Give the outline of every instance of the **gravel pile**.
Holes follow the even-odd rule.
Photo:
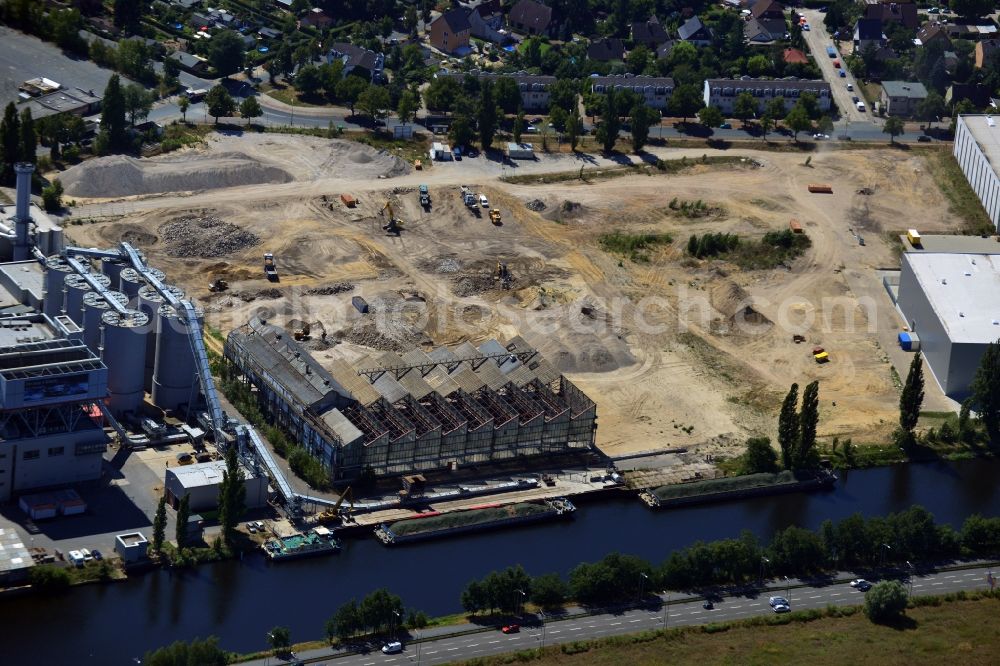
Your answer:
[[[166,254],[175,257],[191,257],[212,258],[232,255],[258,245],[261,241],[258,236],[234,224],[223,221],[218,217],[205,212],[184,215],[167,222],[159,228],[160,237],[166,245]]]
[[[538,199],[534,199],[526,204],[526,207],[530,210],[538,212],[545,210],[546,204],[542,201]]]
[[[345,282],[334,283],[334,284],[311,288],[306,291],[306,294],[311,295],[334,295],[350,291],[355,288],[355,284]]]
[[[67,195],[84,197],[115,197],[167,192],[192,191],[270,183],[286,183],[293,179],[289,173],[275,166],[268,165],[239,152],[222,152],[209,154],[176,156],[142,159],[119,155],[107,156],[86,161],[65,171],[60,177]]]
[[[481,274],[477,275],[469,275],[458,278],[454,284],[453,290],[456,295],[462,297],[471,296],[487,292],[492,291],[498,288],[498,284],[494,279],[492,274]]]
[[[391,319],[378,326],[373,319],[362,319],[349,328],[342,332],[341,337],[348,342],[374,349],[404,353],[429,342],[428,338],[423,332]]]

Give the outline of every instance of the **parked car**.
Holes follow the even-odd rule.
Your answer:
[[[509,624],[511,625],[506,625],[502,627],[502,633],[507,634],[519,633],[520,629],[520,625],[516,624]]]
[[[808,23],[804,23],[803,25],[802,23],[802,30],[805,31],[810,31],[810,26]]]
[[[402,643],[398,641],[393,641],[384,645],[380,650],[385,654],[394,654],[401,653],[403,649]]]
[[[831,137],[829,135],[821,133],[816,133],[814,134],[813,135],[813,139],[816,140],[823,140],[828,139]]]
[[[859,97],[855,95],[856,96],[852,96],[852,102],[856,104],[857,103],[860,101]]]
[[[786,604],[778,604],[773,607],[773,612],[777,614],[790,612],[790,606]]]
[[[487,208],[489,207],[489,203],[488,199],[485,194],[480,194],[479,197],[479,203],[482,208]]]
[[[72,550],[68,552],[68,557],[70,561],[78,568],[82,568],[85,562],[83,555],[77,550]]]
[[[99,561],[103,560],[103,556],[101,552],[96,549],[91,550],[91,554],[94,560]]]
[[[82,556],[86,562],[88,562],[94,559],[92,554],[90,550],[86,548],[83,548],[79,551]]]
[[[921,135],[917,138],[918,142],[931,142],[931,137],[926,135]]]
[[[864,579],[856,579],[850,582],[851,587],[862,591],[866,591],[872,588],[872,584]]]
[[[732,127],[731,123],[725,122],[719,126],[719,129],[732,129]]]
[[[525,132],[531,134],[538,133],[538,129],[533,125],[529,125],[525,128]]]
[[[254,534],[258,531],[253,521],[247,523],[247,529],[249,533]]]
[[[778,605],[789,605],[788,600],[781,596],[773,596],[769,598],[769,604],[772,608]]]
[[[541,117],[536,117],[529,120],[529,122],[533,124],[539,124],[543,122],[543,118]]]

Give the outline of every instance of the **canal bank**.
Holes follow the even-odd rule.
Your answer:
[[[325,622],[340,604],[383,586],[401,597],[407,605],[437,616],[460,611],[459,595],[468,581],[509,565],[521,563],[530,574],[566,573],[578,563],[596,561],[614,550],[661,563],[672,551],[693,543],[737,536],[742,528],[768,539],[775,531],[793,525],[816,529],[824,519],[840,520],[852,514],[883,515],[921,503],[941,521],[958,526],[970,513],[1000,514],[1000,460],[975,460],[955,463],[914,464],[843,472],[834,489],[806,494],[759,497],[733,502],[651,511],[632,495],[588,504],[570,521],[531,525],[512,530],[468,534],[459,539],[430,541],[404,549],[387,549],[372,537],[351,542],[338,557],[305,559],[269,566],[262,555],[180,571],[156,571],[113,586],[86,586],[62,595],[22,597],[0,604],[0,621],[8,632],[20,639],[4,644],[11,663],[65,663],[72,655],[93,663],[124,664],[152,647],[197,636],[217,635],[226,649],[248,653],[265,647],[265,632],[277,624],[289,626],[294,641],[323,636]],[[51,641],[52,617],[74,618],[60,625],[60,641]]]

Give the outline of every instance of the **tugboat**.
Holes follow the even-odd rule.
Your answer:
[[[317,526],[305,534],[295,534],[290,536],[270,538],[261,546],[267,557],[273,561],[281,561],[300,557],[338,552],[341,548],[341,544],[327,527]]]

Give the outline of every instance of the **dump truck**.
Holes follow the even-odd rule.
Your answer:
[[[473,208],[477,208],[477,200],[475,195],[468,186],[462,185],[460,188],[460,194],[464,204],[468,207]]]
[[[501,214],[498,208],[492,208],[489,212],[489,216],[492,223],[499,226],[501,223]]]
[[[829,362],[830,359],[828,353],[825,351],[814,355],[814,358],[817,363],[821,364]]]
[[[265,253],[263,256],[264,271],[267,279],[273,282],[278,280],[278,276],[275,265],[273,253]]]
[[[430,198],[429,193],[428,186],[422,183],[419,187],[419,200],[421,205],[425,208],[429,208],[430,204]]]
[[[916,229],[909,229],[907,232],[907,239],[911,245],[916,248],[921,247],[922,242],[921,237],[919,233]]]
[[[220,292],[224,291],[229,288],[228,282],[224,279],[219,278],[210,282],[208,287],[210,292]]]

